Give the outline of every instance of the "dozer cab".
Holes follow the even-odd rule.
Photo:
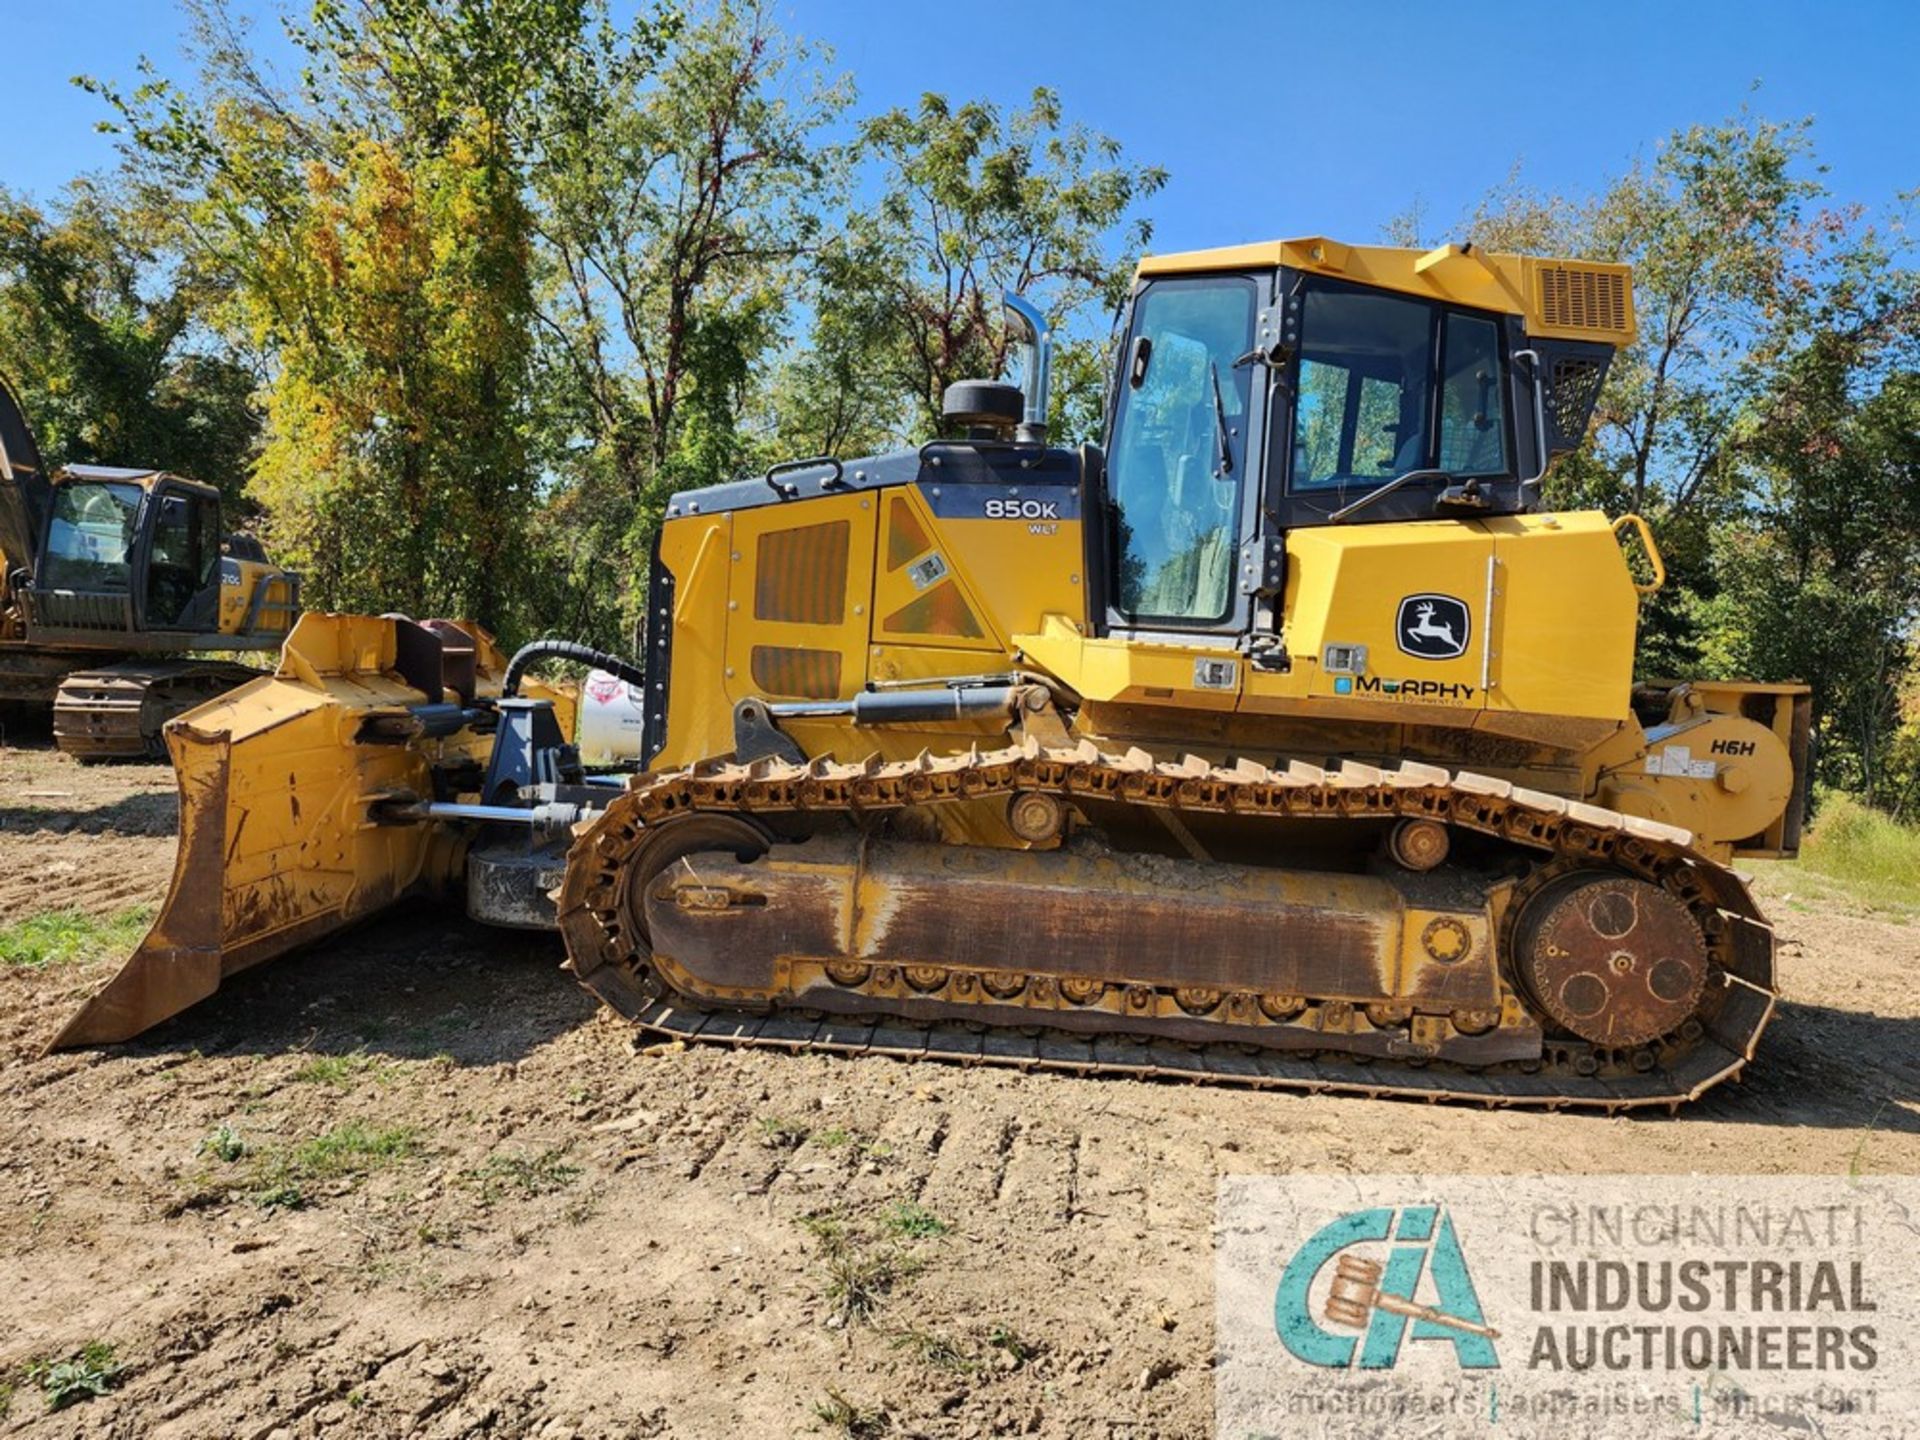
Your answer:
[[[585,774],[550,703],[522,692],[543,651],[618,664],[567,645],[530,646],[492,683],[475,682],[472,637],[403,621],[306,615],[275,674],[174,722],[184,830],[172,897],[141,949],[56,1043],[118,1041],[212,992],[227,974],[318,940],[406,895],[453,891],[487,923],[560,928],[575,977],[647,1031],[696,1040],[1554,1107],[1674,1106],[1742,1070],[1775,1004],[1772,936],[1730,861],[1796,851],[1809,703],[1797,685],[1634,682],[1636,607],[1661,565],[1643,521],[1540,510],[1541,483],[1555,457],[1581,442],[1612,355],[1634,329],[1626,268],[1443,248],[1423,253],[1310,239],[1152,258],[1140,266],[1114,368],[1104,445],[1064,450],[1046,441],[1049,336],[1043,315],[1011,296],[1026,388],[969,381],[947,395],[950,437],[892,455],[804,460],[671,499],[652,562],[643,663],[619,671],[646,694],[644,761],[630,774]]]
[[[220,496],[213,487],[162,471],[73,464],[49,476],[27,421],[10,388],[0,380],[0,701],[53,706],[53,730],[58,748],[85,761],[163,755],[162,728],[167,720],[260,674],[256,669],[207,655],[278,650],[298,613],[298,577],[270,564],[256,539],[223,533]]]

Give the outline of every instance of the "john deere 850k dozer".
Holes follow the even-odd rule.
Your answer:
[[[479,920],[560,928],[577,979],[648,1031],[691,1039],[1544,1106],[1677,1105],[1743,1068],[1775,1003],[1771,936],[1730,860],[1795,853],[1808,702],[1795,685],[1633,682],[1637,597],[1659,582],[1659,558],[1644,522],[1538,509],[1548,465],[1581,441],[1614,350],[1633,333],[1629,274],[1621,267],[1439,249],[1424,253],[1311,239],[1148,259],[1140,268],[1112,384],[1104,447],[1064,450],[1045,443],[1048,331],[1038,312],[1011,296],[1027,387],[962,383],[947,396],[953,437],[887,456],[802,461],[671,501],[649,580],[644,763],[628,776],[583,775],[547,703],[517,694],[524,656],[492,694],[458,634],[399,621],[307,615],[287,643],[279,672],[174,723],[184,825],[173,896],[138,955],[59,1037],[68,1046],[127,1038],[213,990],[227,974],[299,946],[324,965],[324,936],[408,894],[459,889]]]

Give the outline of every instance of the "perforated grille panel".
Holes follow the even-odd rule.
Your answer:
[[[759,538],[755,579],[755,615],[758,619],[792,623],[837,625],[844,621],[847,588],[850,526],[843,520],[767,533]]]
[[[839,698],[842,656],[839,652],[804,648],[756,646],[751,650],[750,669],[755,684],[766,694],[811,699]]]
[[[1539,300],[1543,320],[1552,327],[1618,331],[1627,328],[1627,278],[1622,272],[1561,266],[1543,266],[1538,270]]]
[[[1583,357],[1556,357],[1550,365],[1547,392],[1547,410],[1560,439],[1566,445],[1576,445],[1582,440],[1605,374],[1605,366],[1599,360]]]

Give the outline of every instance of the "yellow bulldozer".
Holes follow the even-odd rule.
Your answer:
[[[1548,467],[1582,440],[1615,349],[1633,335],[1630,274],[1620,266],[1486,253],[1361,247],[1315,238],[1149,258],[1140,264],[1114,365],[1103,446],[1047,444],[1049,326],[1034,306],[1007,296],[1025,386],[963,381],[946,394],[947,437],[898,454],[802,460],[670,500],[652,561],[642,664],[538,642],[503,666],[482,635],[441,624],[307,614],[287,641],[278,671],[170,725],[184,818],[173,892],[146,942],[55,1043],[117,1042],[207,996],[234,972],[314,942],[409,895],[459,894],[479,921],[560,930],[573,975],[647,1033],[703,1041],[1543,1107],[1675,1106],[1743,1069],[1775,1004],[1772,936],[1731,861],[1796,853],[1802,814],[1809,695],[1793,684],[1634,682],[1637,604],[1662,578],[1654,538],[1639,518],[1541,510]],[[644,755],[626,774],[583,771],[555,702],[528,689],[533,667],[551,653],[602,663],[644,690]]]
[[[59,749],[84,761],[162,756],[165,721],[260,675],[259,669],[210,656],[278,650],[299,612],[298,577],[269,563],[257,540],[223,532],[219,492],[210,486],[163,471],[77,464],[49,474],[12,388],[0,380],[0,702],[52,707],[54,736]]]

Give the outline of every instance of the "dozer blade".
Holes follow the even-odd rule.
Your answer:
[[[165,730],[180,792],[180,835],[172,884],[157,920],[124,968],[72,1018],[49,1049],[126,1041],[214,993],[225,978],[354,923],[444,879],[452,857],[440,826],[380,824],[373,811],[382,800],[430,793],[428,743],[441,759],[454,758],[463,744],[483,750],[488,741],[465,732],[427,743],[413,736],[412,707],[443,701],[440,634],[405,620],[307,614],[287,639],[278,671],[186,713]]]

